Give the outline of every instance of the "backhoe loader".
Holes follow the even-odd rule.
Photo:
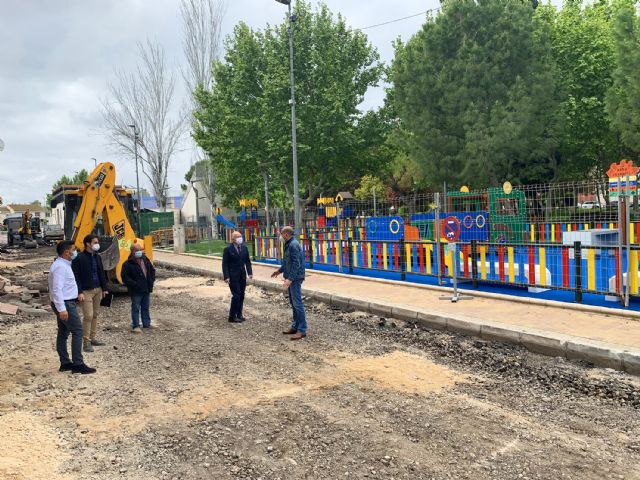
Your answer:
[[[65,205],[65,209],[70,206],[79,204],[77,200],[82,199],[76,213],[75,208],[71,207],[74,212],[65,211],[65,215],[75,213],[75,217],[70,238],[80,251],[84,249],[83,240],[87,234],[95,233],[99,235],[102,248],[100,253],[110,285],[110,291],[120,291],[124,290],[121,277],[121,267],[130,255],[130,248],[133,243],[142,244],[146,256],[153,262],[152,239],[148,235],[144,240],[137,238],[124,208],[118,197],[131,197],[130,193],[122,195],[123,189],[115,187],[116,173],[115,167],[112,163],[106,162],[98,165],[83,184],[74,189],[63,190]],[[101,220],[101,229],[97,228]],[[127,206],[132,206],[130,201]]]

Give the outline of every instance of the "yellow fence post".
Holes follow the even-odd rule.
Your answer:
[[[511,283],[515,283],[515,271],[514,252],[514,248],[512,247],[508,247],[508,260],[509,282]]]
[[[425,258],[425,266],[426,272],[427,274],[431,274],[432,261],[431,260],[431,245],[429,244],[424,244]]]
[[[592,247],[587,250],[587,268],[588,278],[588,290],[596,290],[596,280],[595,257],[595,251]]]
[[[384,270],[387,270],[388,264],[388,258],[387,254],[388,254],[387,248],[387,244],[385,241],[383,244],[383,264]]]
[[[630,264],[629,273],[630,277],[629,281],[630,289],[630,294],[634,295],[638,295],[638,250],[631,250],[630,255]]]

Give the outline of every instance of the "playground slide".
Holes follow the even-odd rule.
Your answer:
[[[217,218],[218,223],[230,228],[236,228],[236,225],[231,222],[223,216],[220,213],[219,215],[218,213]]]

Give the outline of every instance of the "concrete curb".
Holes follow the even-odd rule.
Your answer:
[[[640,375],[640,351],[632,348],[558,333],[517,326],[458,315],[449,314],[445,316],[418,309],[414,309],[404,305],[393,305],[362,298],[357,299],[321,291],[303,288],[303,296],[346,310],[357,310],[384,317],[390,317],[415,323],[425,328],[448,331],[453,333],[477,337],[490,341],[519,345],[534,353],[590,362],[597,366],[619,370],[636,375]],[[177,265],[170,262],[155,260],[158,266],[187,273],[222,279],[222,273],[197,267]],[[284,292],[278,283],[260,279],[254,279],[253,284],[271,291]]]
[[[634,320],[640,320],[640,312],[636,311],[590,305],[571,303],[527,297],[474,290],[463,289],[462,292],[480,298],[497,299],[511,302],[572,310],[628,318]],[[307,269],[307,273],[329,276],[334,276],[358,279],[358,280],[419,288],[446,293],[452,293],[453,289],[450,287],[409,282],[380,278],[376,278],[350,274],[346,273],[330,272],[321,270]],[[222,260],[221,256],[190,253],[176,254],[170,251],[164,250],[158,250],[165,253],[201,258]],[[253,261],[254,264],[263,266],[274,267],[275,264],[258,261]]]

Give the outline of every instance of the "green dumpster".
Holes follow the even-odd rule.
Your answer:
[[[174,212],[141,212],[140,216],[141,218],[141,233],[143,237],[150,234],[151,232],[163,229],[172,228],[174,224]]]

